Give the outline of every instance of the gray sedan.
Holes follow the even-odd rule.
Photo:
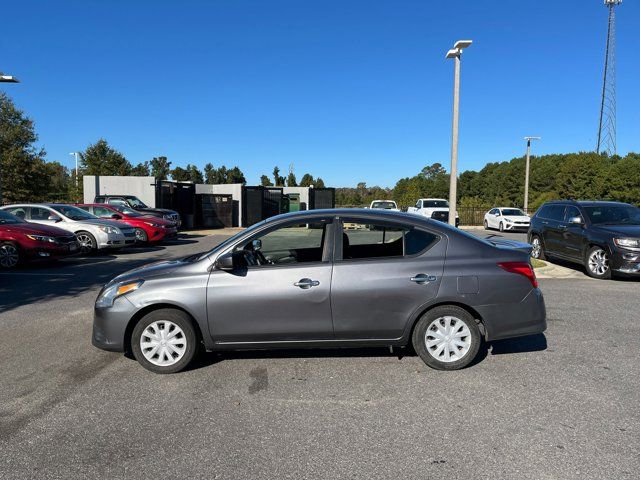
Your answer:
[[[156,263],[124,273],[105,285],[96,300],[92,342],[101,349],[132,353],[142,366],[157,373],[172,373],[184,369],[201,349],[208,351],[313,347],[412,346],[424,362],[435,369],[454,370],[471,364],[482,342],[543,332],[546,328],[545,305],[529,260],[530,245],[517,242],[483,240],[442,223],[418,216],[391,211],[334,209],[308,211],[277,216],[252,226],[207,252],[178,260]]]

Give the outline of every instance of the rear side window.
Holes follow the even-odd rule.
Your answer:
[[[22,207],[12,207],[14,208],[9,208],[5,210],[19,218],[24,220],[26,217],[26,208]]]
[[[542,206],[536,215],[536,217],[541,218],[560,221],[563,221],[564,217],[565,205],[555,205],[546,205]]]

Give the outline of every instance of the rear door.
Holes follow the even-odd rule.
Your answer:
[[[355,217],[349,218],[345,217],[337,228],[336,249],[331,290],[331,302],[335,339],[395,339],[401,337],[408,321],[414,312],[423,305],[436,297],[443,272],[447,239],[434,231],[395,223],[383,223]],[[342,225],[348,225],[352,228],[342,230]]]
[[[551,253],[558,253],[563,254],[564,247],[563,246],[564,220],[565,205],[558,204],[549,205],[548,211],[545,207],[545,216],[542,220],[542,233],[545,251]]]

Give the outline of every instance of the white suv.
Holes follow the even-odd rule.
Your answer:
[[[116,249],[135,243],[135,229],[125,223],[109,220],[101,219],[77,207],[64,204],[16,204],[2,207],[2,209],[29,222],[47,225],[53,225],[76,234],[82,253],[87,254],[102,249]]]

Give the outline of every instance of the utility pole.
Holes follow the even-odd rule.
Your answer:
[[[453,226],[456,226],[457,180],[458,140],[459,101],[460,75],[460,66],[462,50],[468,47],[472,44],[472,40],[460,40],[455,43],[454,48],[449,50],[446,55],[446,59],[454,58],[454,83],[453,106],[452,135],[451,158],[450,179],[449,208],[448,223]]]
[[[16,77],[0,74],[0,83],[19,83],[19,81]],[[2,187],[2,181],[1,176],[2,172],[1,165],[1,157],[2,153],[1,149],[2,145],[1,138],[0,140],[0,205],[2,205],[3,196]],[[1,127],[0,129],[0,135],[2,132]]]
[[[528,194],[529,186],[530,164],[530,149],[532,140],[540,140],[541,137],[530,137],[523,137],[527,142],[526,156],[525,179],[524,204],[524,210],[528,215]]]
[[[78,187],[78,164],[79,152],[72,152],[68,154],[71,155],[73,155],[75,158],[75,186]]]

